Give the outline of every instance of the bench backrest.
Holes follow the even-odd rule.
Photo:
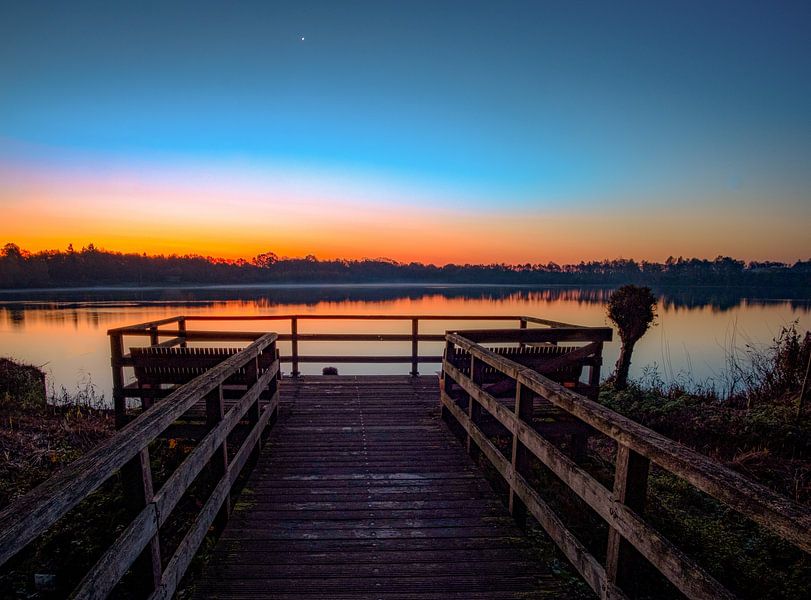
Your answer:
[[[240,348],[206,347],[185,348],[181,347],[165,347],[151,346],[131,349],[131,355],[135,373],[139,386],[155,386],[165,384],[185,384],[218,364],[227,358],[241,351]],[[241,384],[245,382],[245,368],[241,367],[226,382],[232,384]],[[263,354],[259,356],[260,368],[270,367],[264,362],[272,362],[272,357]]]

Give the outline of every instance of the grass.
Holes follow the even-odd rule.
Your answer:
[[[5,507],[114,434],[114,416],[89,380],[70,392],[64,388],[46,393],[43,374],[38,368],[0,358],[0,480],[0,511]],[[93,565],[128,526],[138,509],[128,500],[120,471],[103,484],[0,569],[0,598],[66,598]],[[216,483],[209,469],[203,469],[184,494],[159,532],[164,568]],[[194,439],[155,439],[148,447],[155,489],[159,488],[178,467],[195,446]],[[146,597],[146,579],[136,568],[129,570],[111,596],[125,599]],[[216,536],[209,532],[191,566],[190,573],[198,573],[210,553]],[[239,429],[229,439],[237,449],[244,433]],[[178,596],[188,597],[190,588],[187,584]],[[245,481],[242,477],[237,483],[237,488]]]
[[[797,410],[811,348],[811,334],[802,335],[794,324],[784,328],[768,347],[760,348],[748,345],[741,354],[731,357],[725,392],[720,393],[712,387],[678,383],[665,384],[654,373],[620,391],[607,385],[601,390],[600,401],[612,409],[716,460],[800,504],[811,504],[811,414]],[[649,485],[647,517],[655,527],[742,598],[786,598],[811,597],[811,558],[807,555],[679,479],[658,469],[652,469]],[[654,579],[649,578],[642,587],[643,597],[664,597]],[[598,444],[591,446],[592,453],[607,462],[613,449]]]
[[[52,392],[49,396],[46,392],[43,373],[35,367],[18,363],[8,359],[0,359],[0,509],[109,437],[114,431],[113,417],[110,412],[99,408],[102,400],[91,385],[72,394],[63,388],[58,395]]]

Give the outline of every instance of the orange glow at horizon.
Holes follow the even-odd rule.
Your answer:
[[[427,263],[557,262],[561,264],[620,257],[662,261],[670,255],[713,258],[720,254],[748,260],[780,260],[790,262],[811,256],[804,215],[772,214],[762,207],[759,214],[695,207],[677,212],[660,208],[586,207],[572,203],[539,203],[539,208],[508,206],[499,211],[499,202],[472,201],[427,190],[398,189],[378,181],[371,184],[361,179],[310,184],[301,173],[278,183],[274,178],[221,176],[195,172],[168,175],[115,170],[93,177],[64,170],[55,174],[0,165],[4,185],[0,190],[3,218],[0,224],[0,243],[13,242],[28,250],[64,249],[71,243],[78,249],[90,243],[107,250],[153,254],[198,254],[229,259],[246,258],[271,250],[280,256],[358,259],[384,257],[403,262],[417,261]]]

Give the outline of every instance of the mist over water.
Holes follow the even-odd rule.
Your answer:
[[[57,391],[63,386],[70,390],[92,382],[109,401],[111,385],[107,329],[179,315],[356,314],[422,315],[527,315],[590,326],[606,326],[605,303],[612,289],[597,287],[510,287],[437,285],[423,286],[391,285],[213,287],[199,288],[155,288],[12,291],[0,292],[0,354],[44,367]],[[811,290],[689,287],[654,290],[659,298],[658,323],[637,345],[630,375],[638,378],[654,366],[665,380],[680,378],[696,382],[721,381],[729,353],[746,345],[766,346],[782,327],[797,321],[801,330],[811,329]],[[300,333],[410,333],[409,321],[301,321]],[[302,342],[299,349],[301,354],[409,354],[410,343]],[[218,323],[190,322],[192,328],[290,332],[288,320]],[[499,322],[473,324],[449,320],[420,322],[420,333],[438,333],[450,328],[518,325]],[[383,373],[408,373],[409,365],[338,365],[342,374]],[[611,371],[619,349],[619,340],[606,344],[603,375]],[[420,354],[441,355],[441,343],[420,343]],[[304,375],[318,374],[324,365],[302,364]],[[440,365],[426,364],[420,367],[425,374],[436,372]],[[126,338],[124,342],[139,345],[138,338]],[[282,354],[289,354],[289,346],[281,343]]]

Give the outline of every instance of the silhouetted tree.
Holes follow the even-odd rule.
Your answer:
[[[610,296],[607,307],[607,313],[610,320],[617,325],[618,331],[622,344],[620,354],[616,364],[614,379],[614,386],[618,389],[624,389],[627,385],[628,374],[633,350],[636,343],[652,325],[656,317],[656,307],[657,301],[650,288],[631,285],[626,285],[619,288]]]
[[[520,285],[571,284],[597,284],[612,286],[630,283],[669,286],[734,284],[769,287],[800,286],[811,288],[811,261],[798,261],[793,265],[772,262],[748,264],[726,257],[719,257],[714,260],[670,258],[663,264],[620,259],[584,262],[562,265],[551,262],[547,264],[445,264],[402,263],[386,258],[365,258],[361,260],[319,259],[312,254],[301,258],[279,257],[272,252],[265,252],[248,261],[196,255],[166,255],[126,254],[108,251],[91,243],[77,251],[70,244],[66,251],[46,250],[32,253],[10,242],[0,246],[0,289],[69,286],[190,284],[323,283],[474,283]]]
[[[253,264],[260,268],[268,268],[277,263],[279,260],[278,256],[272,252],[266,252],[256,256],[252,261]]]

